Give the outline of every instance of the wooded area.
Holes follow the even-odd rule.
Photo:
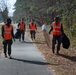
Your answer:
[[[34,18],[38,21],[40,17],[44,18],[48,24],[49,23],[52,22],[55,16],[57,16],[57,15],[61,17],[62,21],[64,21],[64,22],[68,27],[72,27],[71,26],[76,24],[76,0],[17,0],[16,4],[15,5],[16,9],[15,7],[16,10],[14,14],[14,18],[15,20],[19,20],[19,19],[24,17],[27,21],[28,20],[31,18]]]

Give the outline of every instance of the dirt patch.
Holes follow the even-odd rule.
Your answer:
[[[74,49],[75,50],[71,49],[73,48],[65,49],[61,47],[60,54],[60,55],[53,54],[50,47],[50,50],[47,45],[43,36],[43,34],[41,30],[41,27],[38,27],[36,35],[36,40],[33,40],[37,46],[40,51],[41,51],[45,58],[48,63],[51,63],[47,65],[49,70],[50,70],[57,75],[76,75],[76,50]],[[27,30],[28,36],[30,36],[30,34],[28,28],[27,26],[27,28],[28,32]],[[52,38],[50,35],[51,39],[52,39]]]

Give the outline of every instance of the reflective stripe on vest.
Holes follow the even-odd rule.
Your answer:
[[[36,28],[35,24],[32,25],[32,23],[30,23],[30,30],[35,30]]]
[[[21,21],[20,24],[20,30],[24,30],[24,22]]]
[[[11,24],[9,28],[7,25],[3,25],[4,27],[4,39],[7,40],[8,40],[12,39],[11,30],[12,32],[12,26]]]
[[[54,23],[53,21],[53,29],[52,34],[55,35],[61,35],[61,23],[59,22],[57,26],[55,21]]]

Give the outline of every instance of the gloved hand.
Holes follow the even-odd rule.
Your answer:
[[[3,41],[5,41],[5,39],[3,37]]]
[[[13,39],[14,43],[16,41],[14,37]]]
[[[27,29],[23,30],[26,31],[26,30]]]
[[[50,30],[48,33],[50,34]]]

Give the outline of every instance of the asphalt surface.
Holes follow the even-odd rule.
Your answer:
[[[5,58],[3,53],[1,54],[0,63],[0,75],[53,75],[48,69],[46,65],[48,64],[44,59],[43,55],[40,53],[36,46],[35,44],[34,46],[34,43],[30,41],[30,40],[26,35],[25,37],[25,42],[19,42],[19,40],[15,40],[17,41],[13,42],[12,49],[12,59]]]

